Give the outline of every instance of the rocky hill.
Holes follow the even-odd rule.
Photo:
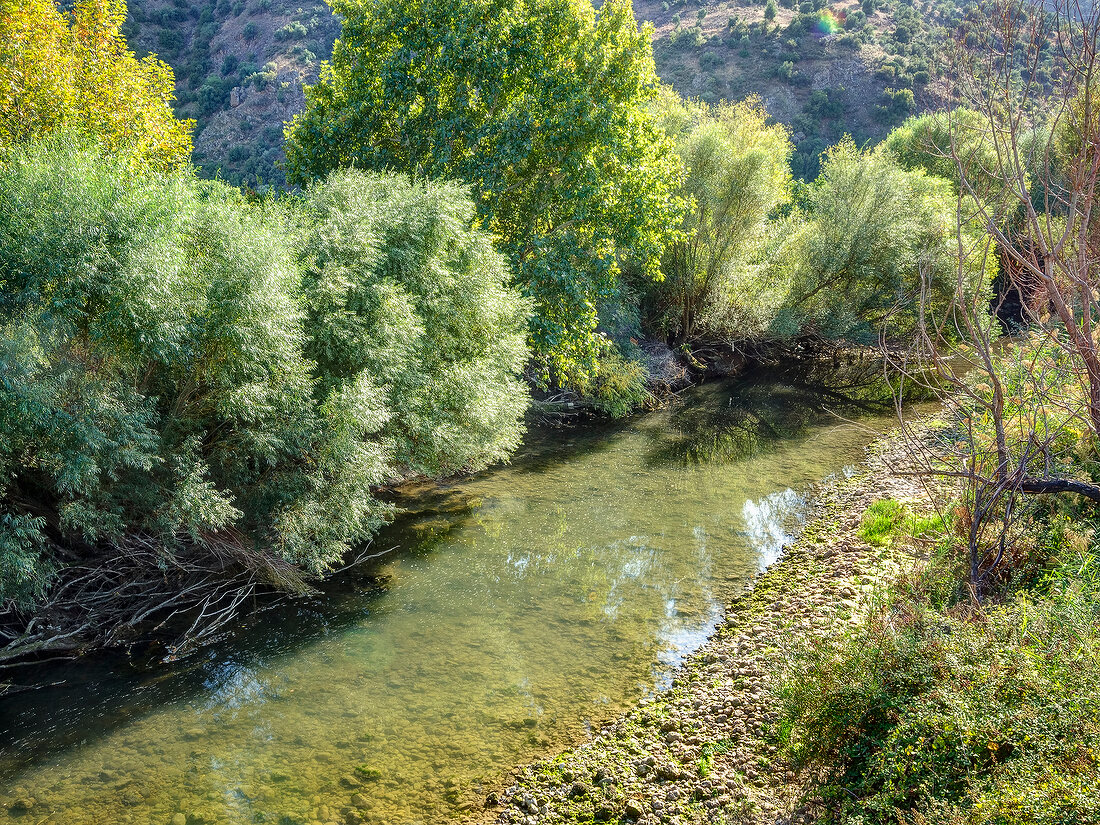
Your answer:
[[[156,53],[174,68],[177,82],[178,115],[195,119],[194,159],[206,175],[257,188],[284,185],[285,179],[281,168],[283,123],[304,107],[303,85],[315,82],[321,61],[329,57],[341,25],[326,4],[317,0],[130,0],[127,36],[137,54]]]
[[[658,74],[682,94],[714,102],[760,95],[773,117],[791,126],[796,145],[794,174],[807,179],[816,175],[819,153],[847,132],[859,143],[877,140],[909,113],[942,105],[943,91],[937,82],[946,32],[957,24],[961,10],[946,0],[840,0],[829,5],[822,0],[788,0],[701,2],[694,0],[635,0],[635,15],[654,24]],[[127,34],[137,53],[157,53],[176,70],[179,115],[196,119],[195,160],[205,174],[259,189],[285,184],[281,168],[283,123],[304,107],[303,84],[313,83],[339,32],[339,19],[319,0],[131,0]]]
[[[962,11],[952,3],[914,3],[910,0],[842,0],[827,4],[822,0],[755,3],[751,0],[729,0],[717,3],[697,3],[692,0],[635,0],[636,15],[653,23],[658,74],[682,94],[714,102],[760,95],[772,117],[791,126],[796,148],[794,174],[807,179],[816,176],[819,153],[848,133],[860,144],[881,139],[895,125],[914,112],[942,107],[945,94],[940,77],[948,31],[958,25]]]

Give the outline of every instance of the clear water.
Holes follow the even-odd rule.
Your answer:
[[[535,432],[513,464],[470,478],[403,491],[408,513],[376,540],[375,548],[396,550],[370,570],[341,578],[320,598],[271,610],[233,640],[170,669],[141,669],[122,659],[101,658],[42,672],[40,680],[65,679],[65,684],[11,697],[0,708],[0,823],[169,823],[182,812],[190,823],[301,823],[341,821],[349,804],[377,823],[442,822],[468,815],[511,767],[565,745],[665,681],[671,668],[706,638],[721,616],[725,599],[777,555],[804,503],[798,491],[859,459],[863,446],[892,419],[863,414],[860,428],[825,413],[821,395],[788,385],[749,381],[697,388],[681,409],[644,416],[619,426]],[[10,808],[21,797],[35,798],[29,812]]]

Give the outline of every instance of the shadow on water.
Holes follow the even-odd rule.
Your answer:
[[[804,506],[799,490],[858,459],[871,434],[828,415],[824,395],[793,383],[753,379],[691,390],[682,406],[611,426],[534,431],[513,463],[476,476],[401,487],[396,496],[405,510],[374,544],[395,552],[327,581],[320,596],[267,607],[228,641],[174,665],[146,669],[122,657],[104,655],[40,670],[41,682],[66,681],[0,702],[0,802],[0,823],[167,823],[183,812],[191,823],[330,822],[352,810],[366,822],[443,821],[465,814],[511,766],[562,746],[666,681],[673,667],[704,640],[721,618],[725,598],[778,554]],[[8,808],[19,794],[36,798],[32,813]],[[873,430],[890,426],[888,416],[862,417]]]
[[[267,658],[291,655],[327,635],[337,634],[369,617],[374,602],[385,596],[391,579],[380,571],[393,553],[421,557],[462,529],[478,512],[480,499],[466,485],[495,471],[491,468],[475,476],[442,482],[411,482],[400,487],[391,497],[400,509],[396,517],[367,550],[368,555],[383,554],[383,558],[358,565],[321,583],[319,595],[258,605],[227,642],[216,643],[181,661],[163,662],[148,656],[132,657],[116,651],[103,651],[72,661],[63,661],[36,668],[35,689],[0,700],[0,779],[64,748],[73,747],[132,722],[134,718],[166,704],[189,700],[216,687],[220,674],[237,667],[261,667]],[[538,475],[553,466],[612,449],[612,439],[627,426],[616,422],[560,430],[548,428],[533,431],[509,467],[513,473]]]
[[[803,437],[814,428],[869,416],[878,417],[892,415],[895,401],[888,396],[883,385],[869,375],[846,387],[855,377],[839,370],[822,371],[819,367],[794,367],[784,371],[778,384],[775,376],[749,376],[735,384],[715,383],[698,388],[692,397],[692,403],[676,408],[670,415],[667,430],[652,433],[654,443],[647,461],[652,466],[734,463],[772,451],[793,439]],[[845,389],[858,390],[854,395],[845,394]]]

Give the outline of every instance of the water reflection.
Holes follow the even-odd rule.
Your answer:
[[[173,672],[152,677],[116,659],[93,660],[67,672],[87,674],[69,685],[13,698],[0,707],[0,785],[36,798],[31,818],[0,808],[0,822],[167,823],[182,812],[190,823],[327,822],[345,819],[348,810],[367,822],[444,821],[468,812],[510,766],[563,745],[666,680],[672,667],[703,641],[721,617],[724,599],[778,553],[801,504],[796,491],[857,458],[869,434],[824,416],[802,389],[757,383],[701,388],[683,408],[614,427],[538,434],[514,464],[477,477],[415,490],[410,509],[376,544],[402,550],[330,585],[324,597],[268,611],[251,631]],[[767,449],[703,449],[708,427],[731,433],[730,442],[767,443]]]
[[[767,566],[777,560],[783,548],[793,540],[804,522],[807,503],[806,496],[788,487],[787,489],[771,493],[757,501],[746,499],[742,509],[742,517],[744,521],[748,540],[758,550],[763,565]]]
[[[889,415],[893,408],[893,399],[882,394],[882,387],[878,384],[871,398],[850,397],[830,386],[827,380],[842,381],[854,380],[849,376],[832,371],[826,375],[805,374],[788,376],[788,382],[778,386],[773,379],[751,378],[739,383],[733,392],[728,385],[714,384],[701,389],[693,403],[679,408],[670,417],[670,432],[656,434],[649,459],[650,466],[659,467],[672,463],[690,465],[739,462],[776,448],[794,438],[803,437],[812,429],[843,418]],[[861,395],[871,392],[864,387]]]

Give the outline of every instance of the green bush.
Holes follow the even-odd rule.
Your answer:
[[[752,258],[767,234],[769,213],[787,203],[789,180],[788,160],[792,149],[787,129],[767,122],[767,114],[757,99],[712,108],[697,102],[682,102],[668,94],[660,104],[665,125],[686,172],[680,193],[693,204],[682,225],[684,237],[668,247],[662,261],[663,281],[648,288],[646,295],[647,325],[668,338],[685,341],[701,338],[745,339],[764,330],[770,321],[768,299],[762,295]]]
[[[58,140],[5,155],[0,177],[0,430],[0,601],[39,597],[62,559],[109,558],[134,535],[153,539],[166,561],[179,549],[243,547],[252,558],[274,556],[320,574],[338,561],[351,543],[367,539],[388,511],[371,493],[372,486],[417,473],[452,473],[503,458],[519,439],[526,395],[516,376],[524,360],[525,303],[505,285],[508,272],[483,233],[471,228],[473,206],[460,188],[345,173],[309,192],[299,203],[251,205],[235,190],[185,174],[136,178],[127,166]]]
[[[835,823],[1069,823],[1100,821],[1100,564],[1095,554],[1071,554],[1036,590],[1020,592],[983,611],[948,609],[928,597],[942,588],[939,581],[959,578],[950,555],[933,564],[911,589],[899,591],[853,635],[815,646],[796,657],[784,683],[781,731],[796,762],[823,777],[812,792],[825,800],[824,822]]]
[[[905,511],[900,503],[892,499],[884,499],[872,503],[863,514],[859,531],[860,538],[872,545],[881,546],[888,544],[894,531],[902,522],[905,516]]]
[[[947,528],[942,517],[916,517],[901,503],[893,499],[882,499],[872,503],[863,513],[858,534],[861,539],[874,546],[888,546],[899,540],[922,539],[930,535],[944,534]]]
[[[277,41],[283,41],[304,38],[308,33],[308,29],[300,22],[294,21],[276,30],[274,36]]]
[[[893,336],[904,336],[916,321],[917,297],[923,294],[924,308],[935,318],[947,312],[958,288],[969,297],[987,292],[993,259],[982,245],[981,226],[965,226],[961,239],[956,232],[956,205],[949,181],[903,167],[888,150],[860,151],[849,138],[825,152],[820,176],[806,192],[805,210],[793,219],[801,227],[784,233],[782,248],[768,255],[769,280],[787,286],[788,292],[771,330],[775,337],[813,334],[851,340],[873,341],[885,328]],[[959,282],[961,259],[964,281]]]
[[[528,306],[509,288],[507,263],[490,245],[484,233],[473,229],[474,209],[464,189],[452,183],[412,184],[406,178],[342,171],[309,189],[304,202],[311,220],[304,229],[302,249],[308,356],[318,364],[319,386],[326,393],[355,391],[383,401],[387,416],[382,432],[398,466],[411,473],[436,476],[478,469],[507,456],[518,444],[528,394],[518,378],[528,355],[524,342]]]
[[[644,365],[638,361],[627,359],[613,352],[604,356],[599,360],[597,373],[586,386],[582,395],[583,399],[599,412],[614,418],[624,417],[641,408],[651,401],[652,397],[646,386],[647,373]]]

